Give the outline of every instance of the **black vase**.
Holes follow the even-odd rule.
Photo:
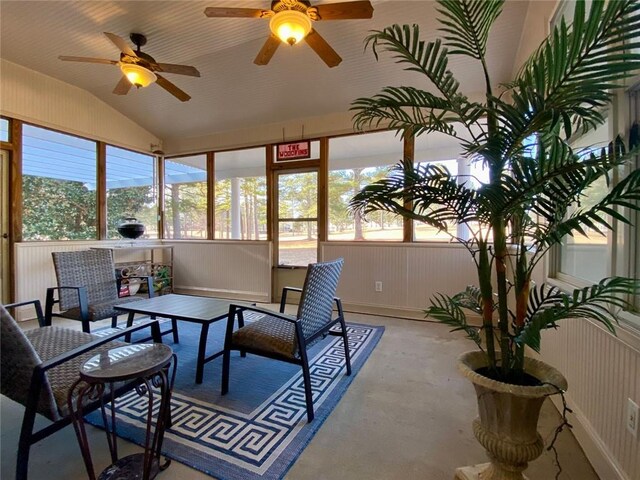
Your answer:
[[[125,238],[132,239],[136,239],[145,233],[145,228],[143,224],[137,221],[137,219],[133,217],[127,217],[118,225],[117,229],[120,234]]]

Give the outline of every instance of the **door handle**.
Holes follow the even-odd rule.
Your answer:
[[[2,238],[6,239],[10,238],[9,237],[8,233],[4,233],[3,235],[2,233]]]

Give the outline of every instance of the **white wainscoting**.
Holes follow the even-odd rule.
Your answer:
[[[365,312],[374,311],[379,314],[399,315],[423,319],[423,311],[429,304],[429,299],[437,292],[453,294],[463,290],[467,285],[476,283],[476,270],[468,252],[458,245],[442,244],[360,243],[348,242],[329,242],[321,244],[321,258],[327,260],[343,257],[345,262],[337,293],[349,309]],[[382,292],[375,292],[375,282],[382,282]]]
[[[610,334],[600,326],[586,320],[573,319],[560,322],[558,330],[544,332],[542,342],[542,356],[544,360],[559,369],[567,378],[569,387],[566,396],[570,406],[575,411],[570,417],[574,433],[601,479],[616,479],[633,480],[640,479],[640,435],[636,439],[626,430],[624,421],[628,397],[640,405],[640,337],[619,328],[617,337]],[[560,399],[554,397],[554,402],[557,406]],[[572,460],[560,458],[561,462]]]
[[[57,285],[51,252],[84,250],[97,246],[112,246],[119,245],[118,241],[64,241],[60,242],[25,242],[15,244],[15,285],[16,301],[23,301],[35,299],[40,299],[43,309],[45,304],[46,289]],[[34,317],[33,311],[31,307],[20,308],[17,314],[17,319],[20,320]],[[155,242],[148,242],[149,246]]]
[[[188,293],[265,302],[270,301],[271,289],[271,244],[267,242],[232,242],[164,241],[163,244],[174,246],[174,291],[181,293]],[[69,241],[67,242],[24,242],[15,245],[15,271],[16,301],[40,299],[44,307],[46,288],[57,285],[51,253],[55,251],[66,251],[81,250],[96,246],[110,246],[122,244],[117,241],[100,242],[96,241]],[[34,317],[33,310],[26,307],[18,310],[17,318],[21,320]],[[157,241],[143,243],[147,245],[161,244]]]
[[[162,244],[174,246],[174,290],[179,293],[189,293],[226,298],[250,300],[260,302],[269,302],[271,298],[271,243],[263,241],[171,241],[165,240]]]

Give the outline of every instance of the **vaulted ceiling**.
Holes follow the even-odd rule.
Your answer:
[[[205,7],[218,6],[269,8],[269,0],[151,1],[17,1],[1,0],[0,5],[0,57],[89,91],[97,97],[160,138],[196,137],[213,133],[345,111],[356,97],[375,94],[384,85],[417,85],[428,88],[417,73],[403,72],[385,55],[377,63],[370,50],[363,51],[363,40],[369,31],[397,23],[419,23],[424,40],[437,37],[436,4],[432,1],[372,0],[374,11],[372,20],[322,21],[313,26],[344,59],[339,66],[329,69],[305,43],[293,47],[281,46],[267,67],[252,63],[269,33],[268,20],[249,18],[207,18],[204,14]],[[58,55],[93,57],[118,60],[119,52],[102,32],[112,32],[126,39],[133,32],[143,33],[149,40],[142,50],[161,62],[195,66],[202,73],[200,78],[168,74],[164,75],[193,98],[187,102],[181,102],[156,85],[137,90],[133,89],[125,97],[111,93],[121,76],[117,66],[59,61]],[[494,82],[506,81],[511,77],[529,2],[509,0],[490,38],[489,68]],[[471,60],[458,57],[451,65],[465,94],[481,93],[482,87],[479,66]],[[329,0],[321,0],[314,4],[337,3]]]

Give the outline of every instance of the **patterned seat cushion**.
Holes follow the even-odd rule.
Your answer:
[[[248,349],[253,349],[276,354],[293,359],[298,357],[298,351],[295,333],[295,324],[282,319],[268,315],[234,332],[232,336],[232,343],[236,349],[240,349],[245,346]]]
[[[102,303],[90,304],[88,309],[89,311],[89,321],[96,321],[101,320],[122,314],[122,312],[116,311],[113,307],[116,305],[130,302],[148,298],[147,294],[136,296],[131,296],[118,298]],[[60,313],[60,316],[81,321],[80,307],[74,307]]]
[[[110,342],[87,353],[66,362],[48,371],[47,376],[56,405],[45,409],[39,408],[39,413],[54,421],[69,414],[67,402],[68,392],[73,383],[78,379],[80,366],[91,357],[103,351],[126,344],[122,342]],[[46,361],[98,338],[90,334],[63,327],[42,327],[24,331],[26,336],[42,361]]]

